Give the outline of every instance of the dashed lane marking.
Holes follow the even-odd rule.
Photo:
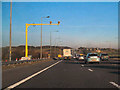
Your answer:
[[[111,84],[120,89],[120,86],[114,82],[108,82]]]
[[[84,65],[80,65],[83,67],[84,67]]]
[[[92,72],[94,71],[91,69],[87,69]]]
[[[10,86],[3,90],[8,90],[14,88],[19,85],[27,81],[32,78],[41,73],[54,66],[62,61],[63,60],[59,61],[53,64],[48,67],[47,67],[44,69],[28,77],[14,84]]]

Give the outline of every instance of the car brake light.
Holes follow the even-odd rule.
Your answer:
[[[98,56],[97,56],[98,58],[100,57]]]
[[[88,58],[90,58],[89,55]]]

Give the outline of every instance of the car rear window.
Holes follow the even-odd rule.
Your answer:
[[[108,56],[108,54],[102,54],[102,56]]]
[[[89,56],[99,56],[96,54],[89,54]]]

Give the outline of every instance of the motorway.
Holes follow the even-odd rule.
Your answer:
[[[79,61],[75,59],[71,60],[52,60],[47,62],[43,62],[31,65],[15,68],[8,70],[3,70],[2,83],[3,89],[10,88],[113,88],[117,89],[120,88],[120,82],[118,82],[118,76],[120,75],[120,71],[117,69],[120,69],[119,63],[120,65],[120,60],[115,60],[103,61],[99,64],[95,63],[89,64],[85,64],[84,61]]]

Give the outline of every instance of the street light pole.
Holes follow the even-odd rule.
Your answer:
[[[41,46],[40,53],[41,51],[40,55],[40,58],[42,58],[42,24],[41,26]],[[41,18],[41,25],[42,23],[42,16]]]
[[[10,40],[9,45],[10,43],[9,52],[9,61],[11,61],[11,32],[12,26],[11,28],[12,22],[12,0],[11,0],[10,11]]]
[[[50,32],[50,59],[51,57],[51,30]]]
[[[51,57],[51,49],[52,39],[51,30],[50,32],[50,59]],[[57,32],[59,31],[55,31],[53,32]]]
[[[42,58],[42,24],[41,26],[41,45],[40,54],[40,58]],[[46,16],[48,17],[41,17],[41,25],[42,23],[42,18],[50,18],[50,16]]]
[[[60,55],[62,55],[62,50],[61,52],[62,46],[61,48],[62,42],[61,40],[59,46],[60,44]]]

